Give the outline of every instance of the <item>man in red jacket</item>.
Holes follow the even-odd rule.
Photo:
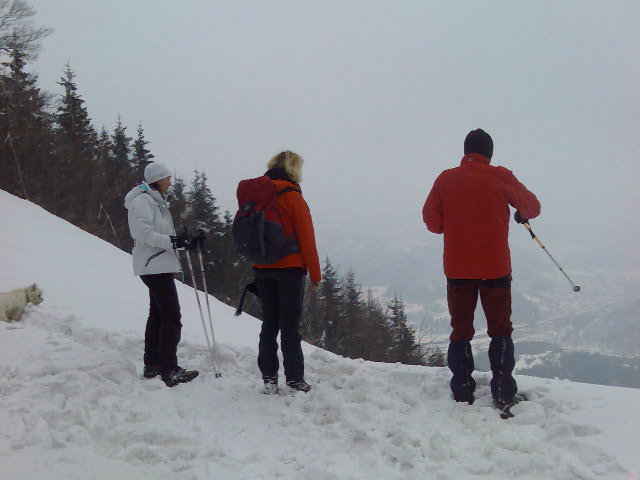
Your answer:
[[[491,391],[495,404],[502,408],[516,402],[517,384],[512,375],[515,364],[511,318],[511,267],[508,235],[510,214],[509,205],[516,209],[515,220],[521,223],[540,214],[540,204],[535,195],[516,179],[512,172],[503,167],[490,165],[493,152],[493,140],[483,129],[475,129],[468,134],[464,143],[464,154],[460,166],[443,171],[436,180],[423,207],[423,219],[429,231],[444,235],[444,272],[447,279],[447,296],[452,328],[448,353],[448,363],[452,373],[451,387],[455,401],[473,403],[476,383],[472,377],[474,365],[470,342],[475,332],[473,325],[474,314],[479,295],[487,321],[488,334],[491,339],[489,354],[492,372]]]

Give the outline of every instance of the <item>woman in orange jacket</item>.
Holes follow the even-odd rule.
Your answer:
[[[265,394],[275,394],[278,390],[278,372],[279,368],[277,336],[280,332],[286,386],[294,390],[308,392],[311,388],[304,379],[304,360],[301,344],[301,336],[298,331],[302,310],[305,285],[305,277],[308,271],[313,288],[317,288],[321,279],[320,268],[311,216],[308,206],[302,195],[299,185],[302,179],[302,169],[303,159],[293,152],[285,151],[273,157],[268,164],[268,170],[265,174],[279,190],[288,189],[285,193],[278,195],[276,203],[286,237],[296,237],[299,252],[289,254],[275,263],[267,265],[253,265],[257,292],[262,304],[263,320],[259,343],[258,364],[263,377]]]
[[[470,342],[475,333],[473,325],[475,307],[479,296],[487,319],[488,334],[491,339],[489,354],[493,374],[491,388],[494,401],[499,408],[505,408],[517,401],[517,386],[512,374],[515,364],[511,318],[511,266],[508,237],[510,215],[509,206],[516,208],[516,221],[533,218],[540,214],[540,202],[507,168],[490,165],[493,152],[493,140],[483,129],[470,131],[464,142],[464,154],[460,166],[446,170],[438,176],[423,207],[423,219],[430,232],[444,235],[444,272],[447,279],[447,296],[452,328],[448,353],[448,363],[453,375],[451,387],[455,401],[474,403],[475,382],[471,375],[474,365]]]

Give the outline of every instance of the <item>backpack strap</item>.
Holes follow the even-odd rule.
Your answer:
[[[278,197],[283,194],[285,193],[292,192],[296,192],[301,194],[301,190],[299,188],[291,187],[286,187],[276,192],[276,197]]]
[[[243,311],[243,306],[245,298],[247,292],[253,293],[254,295],[258,296],[258,292],[256,282],[255,284],[255,281],[245,285],[245,286],[238,306],[235,313],[235,316],[239,316]]]
[[[301,193],[301,191],[299,188],[291,187],[286,187],[281,190],[277,191],[276,195],[279,196],[282,194],[292,191],[296,192]]]
[[[292,187],[286,187],[276,192],[276,197],[278,197],[283,194],[285,193],[292,192],[296,192],[301,194],[301,190],[300,188]],[[297,246],[297,240],[294,232],[291,238],[296,244]],[[289,216],[290,217],[291,216],[287,214],[287,216]],[[298,250],[299,252],[299,248],[298,246]]]

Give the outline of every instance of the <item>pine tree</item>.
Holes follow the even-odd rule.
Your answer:
[[[139,123],[137,130],[137,136],[133,144],[131,162],[137,176],[141,179],[143,178],[144,170],[147,165],[152,162],[154,156],[146,146],[150,143],[145,138],[142,123]]]
[[[366,293],[365,306],[365,311],[367,327],[361,340],[365,353],[362,357],[368,360],[383,362],[389,361],[388,354],[389,350],[392,346],[394,341],[385,312],[379,300],[374,294],[372,290],[368,289]]]
[[[104,126],[103,126],[98,136],[96,147],[96,156],[99,167],[103,172],[108,164],[109,164],[113,147],[109,134]]]
[[[194,173],[194,177],[188,197],[189,203],[187,221],[189,229],[196,230],[200,229],[210,233],[209,236],[219,234],[222,229],[215,197],[213,195],[207,183],[207,177],[205,172],[199,172],[197,169]]]
[[[320,287],[320,303],[322,315],[322,324],[324,328],[324,333],[321,343],[323,347],[335,353],[342,354],[342,348],[343,338],[341,338],[344,317],[342,309],[342,287],[336,271],[333,266],[329,258],[327,256],[322,273],[322,281]]]
[[[128,226],[127,217],[128,213],[123,204],[124,198],[127,192],[140,181],[132,164],[131,139],[127,134],[127,128],[122,121],[122,117],[118,114],[115,128],[111,134],[109,144],[111,148],[104,167],[107,180],[104,195],[104,205],[114,221],[115,227],[115,244],[129,252],[133,246],[133,241],[130,236]]]
[[[238,302],[244,288],[249,283],[253,281],[254,273],[249,263],[242,260],[234,244],[232,231],[233,221],[233,217],[229,211],[224,212],[224,222],[222,222],[222,231],[213,240],[212,247],[215,251],[218,261],[217,269],[219,273],[217,274],[218,290],[221,293],[219,297],[226,303],[234,305]],[[261,306],[254,295],[248,295],[245,299],[244,310],[260,319],[262,314]]]
[[[10,60],[2,63],[2,74],[0,74],[0,157],[7,160],[0,163],[0,187],[12,193],[39,203],[49,199],[51,158],[53,140],[51,132],[52,120],[48,112],[49,98],[36,85],[37,77],[25,71],[27,56],[19,42],[12,42],[10,46]]]
[[[135,166],[132,160],[131,149],[131,142],[132,138],[127,136],[126,131],[126,127],[123,123],[120,115],[118,115],[115,128],[111,138],[112,146],[112,152],[111,159],[113,167],[112,173],[113,173],[117,176],[116,180],[123,180],[130,176],[130,169]]]
[[[99,172],[98,180],[96,183],[96,187],[101,193],[105,190],[110,181],[109,176],[109,172],[111,160],[111,153],[113,146],[110,136],[105,127],[103,126],[98,136],[96,147],[96,156],[97,168]],[[100,203],[103,203],[103,198],[100,198]]]
[[[356,281],[355,274],[351,268],[342,282],[343,288],[342,296],[343,306],[343,327],[340,334],[342,336],[343,354],[348,357],[353,358],[364,358],[366,354],[366,348],[362,341],[366,334],[367,326],[361,288]]]
[[[211,293],[220,299],[228,303],[233,302],[232,298],[241,289],[238,284],[225,284],[232,275],[229,271],[230,266],[226,263],[230,255],[226,254],[227,246],[225,235],[225,226],[220,220],[216,200],[207,182],[206,173],[196,170],[189,190],[186,195],[186,207],[178,225],[177,229],[185,228],[195,235],[199,230],[207,235],[206,240],[202,246],[204,262],[206,266],[207,283]]]
[[[54,212],[66,218],[77,225],[85,225],[93,220],[98,208],[99,202],[90,194],[94,192],[94,182],[99,174],[96,170],[97,164],[96,148],[97,136],[91,124],[84,102],[77,91],[74,72],[68,64],[59,83],[64,89],[61,103],[57,110],[56,120],[58,125],[57,131],[58,137],[55,155],[56,186],[57,190],[55,197],[59,199],[55,204]]]
[[[91,124],[86,107],[84,105],[84,101],[77,92],[77,86],[74,80],[76,75],[68,63],[65,68],[63,76],[58,84],[63,87],[64,91],[61,104],[58,109],[57,122],[59,126],[61,134],[69,141],[80,149],[88,150],[92,148],[95,142],[95,132]]]
[[[219,220],[218,207],[216,204],[216,200],[207,183],[207,178],[206,173],[195,170],[194,174],[194,178],[191,184],[190,189],[186,196],[187,202],[185,213],[182,218],[182,227],[193,233],[200,231],[204,232],[208,237],[205,245],[208,252],[209,266],[214,270],[218,270],[219,258],[216,254],[219,249],[218,241],[223,231],[223,226]]]
[[[311,283],[307,281],[305,292],[303,308],[303,313],[300,325],[300,332],[305,341],[311,344],[321,347],[323,346],[325,337],[325,329],[322,323],[323,316],[319,290],[311,288]]]
[[[174,221],[174,223],[183,224],[187,213],[187,198],[186,185],[183,179],[179,175],[174,175],[172,182],[169,207]]]
[[[410,364],[420,364],[419,356],[416,352],[417,347],[414,332],[407,324],[407,317],[405,311],[405,306],[403,300],[396,294],[388,303],[389,317],[391,332],[394,342],[392,347],[389,351],[389,360]]]

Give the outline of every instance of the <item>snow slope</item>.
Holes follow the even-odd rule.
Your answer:
[[[514,408],[516,418],[502,421],[491,406],[487,375],[478,373],[478,399],[473,406],[455,404],[449,397],[449,370],[347,360],[305,344],[307,379],[314,388],[308,395],[266,397],[260,394],[260,381],[255,359],[259,321],[247,316],[233,317],[233,309],[211,299],[223,378],[214,378],[192,289],[179,288],[183,311],[184,334],[179,353],[181,364],[202,371],[194,382],[168,389],[158,379],[142,380],[142,336],[147,308],[146,289],[132,274],[129,255],[28,203],[0,191],[0,292],[38,280],[45,292],[45,303],[28,309],[21,323],[0,325],[0,476],[3,480],[144,479],[224,480],[247,479],[394,479],[481,480],[520,479],[637,479],[640,471],[640,453],[638,442],[640,390],[581,384],[518,376],[519,385],[532,399]]]

